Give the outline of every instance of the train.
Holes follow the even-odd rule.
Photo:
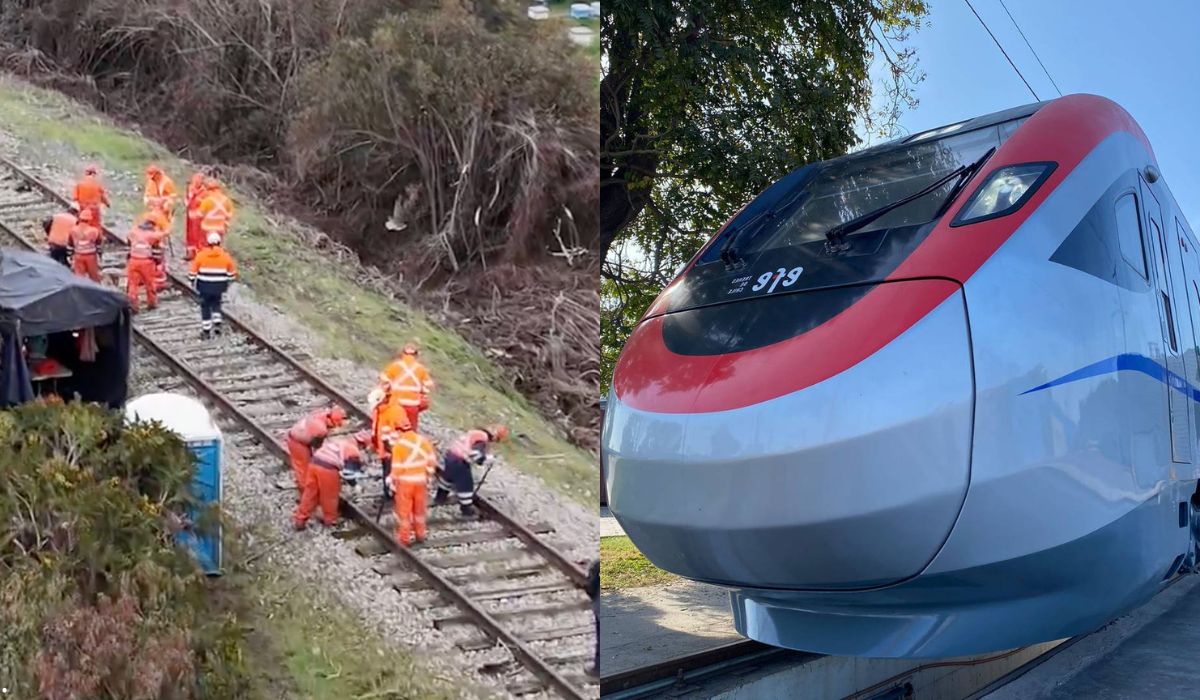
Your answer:
[[[731,218],[664,289],[630,335],[614,370],[601,434],[608,505],[635,545],[656,567],[728,589],[736,632],[771,645],[833,655],[929,659],[992,652],[1091,632],[1146,601],[1197,565],[1200,458],[1200,244],[1165,181],[1147,136],[1126,110],[1104,96],[1077,94],[977,117],[799,168],[771,185]]]

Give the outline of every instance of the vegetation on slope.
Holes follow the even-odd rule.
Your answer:
[[[317,346],[325,355],[380,367],[408,338],[416,338],[439,385],[433,411],[450,426],[464,428],[493,417],[508,421],[519,438],[506,450],[511,463],[582,503],[594,504],[598,488],[594,456],[569,443],[555,426],[548,424],[509,380],[509,372],[480,349],[420,311],[386,294],[348,265],[338,263],[339,248],[327,239],[307,239],[294,227],[273,218],[245,191],[233,190],[238,222],[227,244],[238,260],[244,281],[253,288],[257,299],[275,306],[316,334]],[[0,77],[0,126],[18,139],[14,146],[23,163],[78,163],[91,159],[101,163],[109,179],[140,183],[145,162],[156,160],[178,179],[194,167],[138,134],[125,129],[56,92],[34,87],[15,79]],[[116,212],[130,218],[140,209],[140,199],[120,196],[113,201]],[[553,339],[541,343],[549,348]]]
[[[567,42],[560,24],[525,20],[522,6],[496,0],[366,0],[351,3],[326,0],[16,0],[0,4],[0,60],[9,69],[89,101],[110,114],[134,121],[193,161],[217,160],[247,166],[254,182],[300,217],[322,226],[418,306],[441,313],[508,371],[506,379],[579,444],[594,449],[598,430],[598,313],[596,234],[598,141],[594,57]]]

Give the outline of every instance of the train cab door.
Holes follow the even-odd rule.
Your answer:
[[[1180,219],[1176,219],[1176,230],[1182,255],[1183,278],[1184,294],[1186,298],[1187,315],[1191,330],[1191,335],[1185,334],[1182,351],[1183,363],[1187,372],[1186,377],[1193,387],[1200,387],[1200,318],[1200,252],[1194,243],[1194,238]],[[1193,402],[1192,407],[1192,426],[1193,446],[1200,437],[1200,411]],[[1185,302],[1182,297],[1177,304],[1183,306]]]
[[[1163,341],[1163,360],[1168,373],[1166,378],[1172,461],[1178,463],[1192,462],[1191,407],[1185,379],[1188,375],[1181,354],[1181,321],[1179,299],[1186,303],[1186,292],[1181,295],[1183,278],[1179,245],[1175,235],[1164,230],[1160,204],[1150,186],[1143,179],[1141,185],[1148,238],[1154,250],[1155,284],[1158,302]]]

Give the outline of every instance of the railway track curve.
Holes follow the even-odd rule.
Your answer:
[[[399,546],[387,525],[391,510],[377,523],[381,494],[360,490],[343,490],[341,512],[353,525],[343,536],[363,539],[356,550],[374,560],[373,568],[397,591],[429,590],[460,613],[434,619],[435,626],[474,628],[457,644],[465,653],[502,645],[511,655],[513,664],[491,664],[480,673],[505,674],[505,687],[513,696],[549,692],[568,698],[595,697],[599,684],[581,671],[596,639],[588,600],[583,591],[587,576],[583,568],[546,541],[552,530],[546,526],[525,526],[480,495],[476,503],[483,516],[478,522],[436,517],[439,509],[431,509],[431,536],[418,550]],[[347,422],[335,434],[349,434],[369,426],[370,416],[356,401],[325,381],[296,357],[249,326],[234,313],[225,313],[226,332],[215,340],[201,340],[198,331],[198,299],[181,273],[172,270],[157,309],[133,317],[134,343],[154,358],[158,375],[166,384],[190,389],[216,411],[228,444],[270,474],[284,474],[287,454],[281,437],[300,414],[332,402],[347,410]],[[41,219],[64,209],[67,199],[9,159],[0,158],[0,235],[30,250],[41,250]],[[103,267],[110,272],[124,260],[124,239],[107,228]],[[123,284],[123,273],[113,272],[117,282]]]

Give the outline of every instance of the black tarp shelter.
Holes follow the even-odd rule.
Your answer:
[[[119,407],[126,399],[130,354],[130,306],[124,295],[79,276],[47,256],[25,251],[1,249],[0,257],[0,405],[9,406],[25,402],[34,397],[30,370],[23,355],[23,341],[34,336],[48,336],[48,355],[72,371],[72,377],[56,381],[58,394],[67,400],[77,395],[83,400]],[[80,337],[89,331],[94,334],[97,349],[93,360],[81,359]]]

